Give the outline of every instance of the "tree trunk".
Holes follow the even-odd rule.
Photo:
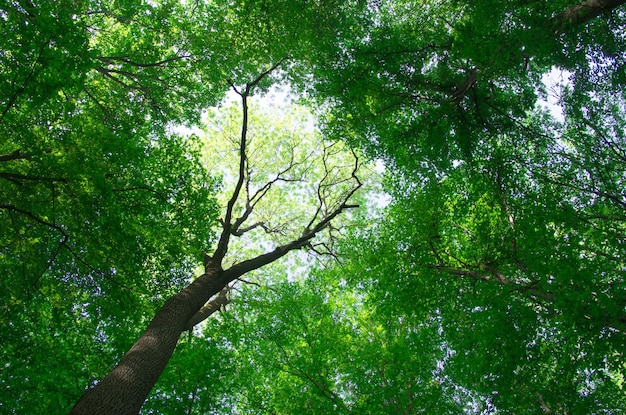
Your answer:
[[[248,112],[247,99],[254,87],[265,77],[279,66],[284,59],[247,85],[242,93],[231,83],[235,92],[242,97],[242,127],[240,149],[239,178],[233,194],[227,204],[225,216],[221,222],[223,229],[213,256],[205,255],[205,273],[181,291],[166,301],[139,339],[115,367],[95,387],[84,394],[71,411],[69,415],[136,415],[171,358],[181,333],[210,315],[228,301],[224,293],[212,305],[202,308],[212,297],[224,289],[228,284],[246,273],[264,266],[282,257],[292,250],[297,250],[309,245],[311,240],[330,225],[331,221],[345,210],[359,205],[347,204],[349,200],[362,185],[356,174],[359,166],[358,157],[353,153],[355,162],[349,178],[355,185],[338,200],[333,202],[334,208],[321,214],[325,201],[320,195],[320,204],[317,211],[299,236],[287,243],[253,258],[240,262],[225,271],[220,265],[228,250],[230,237],[239,233],[254,207],[249,202],[241,217],[234,219],[233,211],[246,177],[246,149],[248,122]],[[319,183],[320,189],[325,179]]]
[[[83,395],[71,411],[69,415],[136,415],[169,361],[181,334],[187,327],[188,322],[201,307],[214,295],[220,292],[227,283],[224,279],[224,272],[219,265],[209,263],[204,274],[195,280],[187,287],[166,301],[138,340],[106,377],[93,388]]]
[[[561,32],[568,26],[570,26],[585,22],[594,18],[605,12],[612,10],[626,3],[626,0],[586,0],[578,4],[572,6],[557,16],[552,19],[557,28],[557,32]]]
[[[248,272],[268,264],[283,256],[290,251],[301,248],[343,210],[352,206],[344,203],[311,230],[307,231],[299,238],[274,250],[237,264],[225,271],[220,267],[221,258],[209,257],[205,263],[205,273],[167,301],[159,310],[145,331],[117,365],[95,387],[84,394],[71,411],[69,415],[137,415],[141,407],[169,361],[182,332],[189,329],[189,324],[206,303],[216,294],[220,293],[229,283]]]

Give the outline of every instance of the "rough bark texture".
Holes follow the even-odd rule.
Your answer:
[[[585,22],[594,18],[605,12],[612,10],[626,3],[626,0],[586,0],[578,4],[572,6],[554,18],[553,21],[557,27],[557,31],[561,31],[568,26],[572,26],[581,23]]]
[[[110,373],[80,399],[69,414],[74,415],[126,415],[137,414],[154,385],[166,366],[176,346],[178,339],[192,317],[212,296],[220,292],[225,285],[223,278],[224,272],[217,266],[209,263],[205,273],[180,292],[169,299],[157,313],[147,328],[138,340]]]
[[[248,272],[268,264],[283,256],[290,251],[302,248],[318,232],[326,226],[330,220],[350,205],[344,204],[333,214],[316,226],[313,230],[306,232],[299,238],[274,250],[249,260],[244,261],[224,271],[219,264],[220,259],[207,259],[205,266],[205,273],[180,292],[169,299],[157,313],[145,331],[129,351],[102,381],[83,395],[71,411],[69,415],[136,415],[169,361],[182,332],[188,329],[190,322],[210,299],[221,291],[231,282]]]

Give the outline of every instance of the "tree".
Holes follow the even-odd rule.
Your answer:
[[[561,31],[563,16],[576,14],[575,10],[587,9],[579,5],[567,7],[570,2],[500,2],[484,1],[468,3],[456,1],[436,2],[395,1],[374,3],[369,14],[360,15],[351,34],[344,37],[316,68],[315,82],[311,89],[321,101],[335,109],[330,126],[347,123],[356,128],[355,142],[375,156],[384,158],[416,171],[424,161],[445,169],[452,161],[467,158],[483,137],[503,134],[522,127],[528,111],[532,110],[545,89],[541,78],[554,67],[574,73],[572,83],[581,91],[593,91],[592,86],[585,82],[597,71],[607,78],[602,83],[622,82],[623,39],[619,28],[624,18],[616,2],[603,3],[602,15],[595,8],[586,18],[572,21]]]
[[[159,80],[163,73],[187,79],[188,68],[174,64],[185,58],[172,56],[173,44],[155,40],[161,36],[175,43],[165,24],[152,31],[146,30],[147,15],[169,17],[167,8],[121,4],[110,12],[109,6],[75,2],[2,2],[0,14],[3,36],[1,41],[0,156],[0,228],[2,280],[2,359],[10,363],[2,368],[2,402],[14,412],[47,412],[54,408],[65,412],[77,398],[77,393],[118,359],[119,350],[129,347],[126,335],[141,326],[159,298],[179,289],[196,266],[202,250],[208,247],[218,210],[213,194],[217,184],[198,164],[197,142],[192,138],[183,138],[168,131],[167,122],[186,119],[196,106],[204,107],[208,101],[169,101],[169,97],[182,96],[189,83],[164,84]],[[150,52],[130,48],[142,42],[151,45]],[[111,39],[98,38],[105,27]],[[116,64],[108,62],[117,57],[125,57]]]
[[[115,1],[4,2],[0,8],[3,36],[0,57],[0,229],[2,278],[2,355],[9,363],[0,370],[1,402],[14,402],[13,413],[63,411],[121,359],[120,364],[79,402],[75,412],[94,404],[103,413],[111,401],[136,413],[176,347],[174,362],[150,396],[145,411],[228,412],[228,408],[254,413],[325,412],[559,413],[617,411],[623,405],[624,339],[623,241],[624,123],[624,13],[620,2],[363,1],[185,2],[163,0],[154,2]],[[352,160],[343,177],[333,168],[345,162],[340,143],[313,148],[323,162],[315,168],[300,157],[310,152],[276,128],[256,127],[247,99],[285,82],[325,113],[325,136],[342,140],[385,162],[391,205],[376,219],[365,216],[344,244],[323,244],[316,235],[336,236],[347,230],[336,224],[360,185]],[[204,110],[221,102],[228,89],[242,101],[239,109],[226,107],[208,115],[207,138],[233,132],[236,172],[230,175],[207,170],[207,145],[201,137],[176,135],[177,126],[196,127]],[[304,246],[342,263],[287,284],[260,267]],[[179,342],[179,335],[226,305],[235,306]],[[563,70],[569,80],[551,90],[544,83],[546,73]],[[283,139],[275,148],[259,147],[253,131]],[[314,207],[304,215],[291,215],[300,194]],[[124,391],[119,381],[135,363],[142,379],[130,379]],[[196,359],[207,354],[216,362],[205,373]],[[561,107],[555,116],[540,102],[549,98]],[[190,283],[194,270],[210,250],[202,274]],[[252,269],[270,278],[249,278],[233,282]],[[219,198],[220,181],[234,192]],[[222,222],[217,222],[219,202],[226,206]],[[144,348],[153,333],[159,348]],[[259,386],[259,379],[271,380],[272,388]],[[276,211],[291,216],[276,221]],[[123,399],[106,398],[119,391]]]
[[[355,163],[350,176],[346,178],[337,177],[336,167],[329,164],[327,151],[323,154],[324,174],[316,189],[318,204],[309,221],[302,224],[301,233],[270,251],[223,269],[222,265],[229,248],[230,241],[233,236],[239,236],[254,229],[258,223],[248,225],[250,216],[268,191],[278,182],[288,180],[284,176],[295,166],[296,160],[274,178],[256,190],[252,190],[250,184],[251,170],[248,159],[248,99],[257,85],[269,74],[278,68],[277,64],[240,89],[233,85],[233,89],[241,98],[242,114],[238,178],[221,223],[223,229],[219,237],[216,248],[212,255],[205,255],[204,273],[185,288],[167,300],[157,313],[139,339],[111,372],[81,398],[71,412],[75,414],[118,413],[137,413],[167,364],[182,332],[189,328],[189,321],[203,321],[195,315],[203,312],[202,307],[229,284],[247,273],[264,266],[282,257],[291,251],[310,246],[312,239],[328,228],[333,219],[347,209],[356,206],[349,203],[351,197],[361,185],[357,175],[358,161],[355,156]],[[245,201],[241,202],[242,189],[245,189]]]
[[[297,2],[286,2],[268,22],[266,10],[240,4],[166,1],[144,3],[130,2],[54,2],[2,2],[0,16],[3,32],[1,61],[2,75],[0,162],[2,166],[2,266],[8,277],[3,279],[3,355],[10,364],[2,369],[3,402],[14,402],[13,412],[64,411],[77,397],[76,393],[102,376],[130,345],[129,339],[163,300],[183,288],[213,241],[218,210],[214,196],[218,183],[202,168],[197,138],[174,135],[172,125],[194,125],[200,118],[201,110],[218,103],[229,86],[227,79],[242,83],[289,55],[296,55],[297,32],[283,31],[282,42],[261,42],[255,32],[262,20],[268,34],[282,13],[302,9]],[[258,92],[287,74],[292,63],[283,62],[284,71],[269,73],[257,87]],[[325,30],[320,16],[332,20],[333,13],[310,13],[316,20],[316,35]],[[36,387],[17,393],[26,382],[37,383]],[[302,31],[303,26],[293,24],[290,30]],[[50,370],[50,360],[56,361],[56,370]]]
[[[565,29],[562,18],[580,7],[565,8],[565,4],[472,2],[450,2],[434,10],[429,2],[396,2],[379,4],[380,13],[370,22],[374,33],[347,41],[332,77],[321,74],[318,90],[333,97],[328,103],[337,109],[327,127],[347,122],[362,133],[353,136],[358,144],[390,165],[389,188],[397,207],[389,211],[388,229],[376,228],[382,236],[365,246],[379,247],[365,267],[355,274],[375,299],[369,305],[388,306],[406,316],[426,320],[435,312],[441,320],[441,336],[452,356],[445,363],[444,377],[485,403],[481,410],[516,413],[591,412],[621,408],[620,392],[623,373],[624,293],[617,282],[623,280],[622,255],[613,250],[621,245],[623,201],[619,183],[623,181],[622,139],[623,123],[623,72],[612,64],[624,60],[620,28],[624,12],[614,8],[609,18],[571,20]],[[570,83],[554,88],[564,113],[562,122],[537,104],[537,96],[546,96],[541,76],[556,66],[571,72]],[[371,271],[390,254],[392,259],[385,261],[393,270],[375,274]],[[404,20],[398,15],[419,17]]]

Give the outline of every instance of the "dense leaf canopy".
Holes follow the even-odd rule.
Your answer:
[[[212,252],[235,267],[253,255],[296,242],[311,255],[292,255],[234,281],[221,292],[220,312],[182,335],[169,364],[140,413],[231,414],[460,414],[620,413],[625,407],[626,293],[625,274],[626,202],[626,14],[621,1],[429,1],[192,1],[0,0],[0,394],[0,413],[63,414],[125,354],[164,302],[193,282]],[[288,88],[287,105],[273,102],[285,94],[272,87]],[[234,187],[243,197],[229,199]],[[362,185],[368,192],[352,195]]]

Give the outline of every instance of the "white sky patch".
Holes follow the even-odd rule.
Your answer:
[[[202,131],[199,127],[195,126],[191,128],[181,125],[169,125],[168,128],[168,132],[178,135],[182,136],[187,137],[194,135],[201,135]]]
[[[551,114],[557,121],[562,122],[564,121],[564,113],[560,102],[562,94],[563,88],[569,86],[570,82],[571,73],[565,70],[555,67],[553,67],[551,71],[543,75],[542,80],[546,90],[546,97],[538,99],[538,105],[549,110]]]
[[[368,214],[372,217],[380,217],[385,207],[388,206],[392,199],[391,195],[383,191],[382,186],[378,185],[368,193]],[[376,159],[374,164],[373,171],[381,177],[385,174],[386,168],[384,161],[380,159]]]

